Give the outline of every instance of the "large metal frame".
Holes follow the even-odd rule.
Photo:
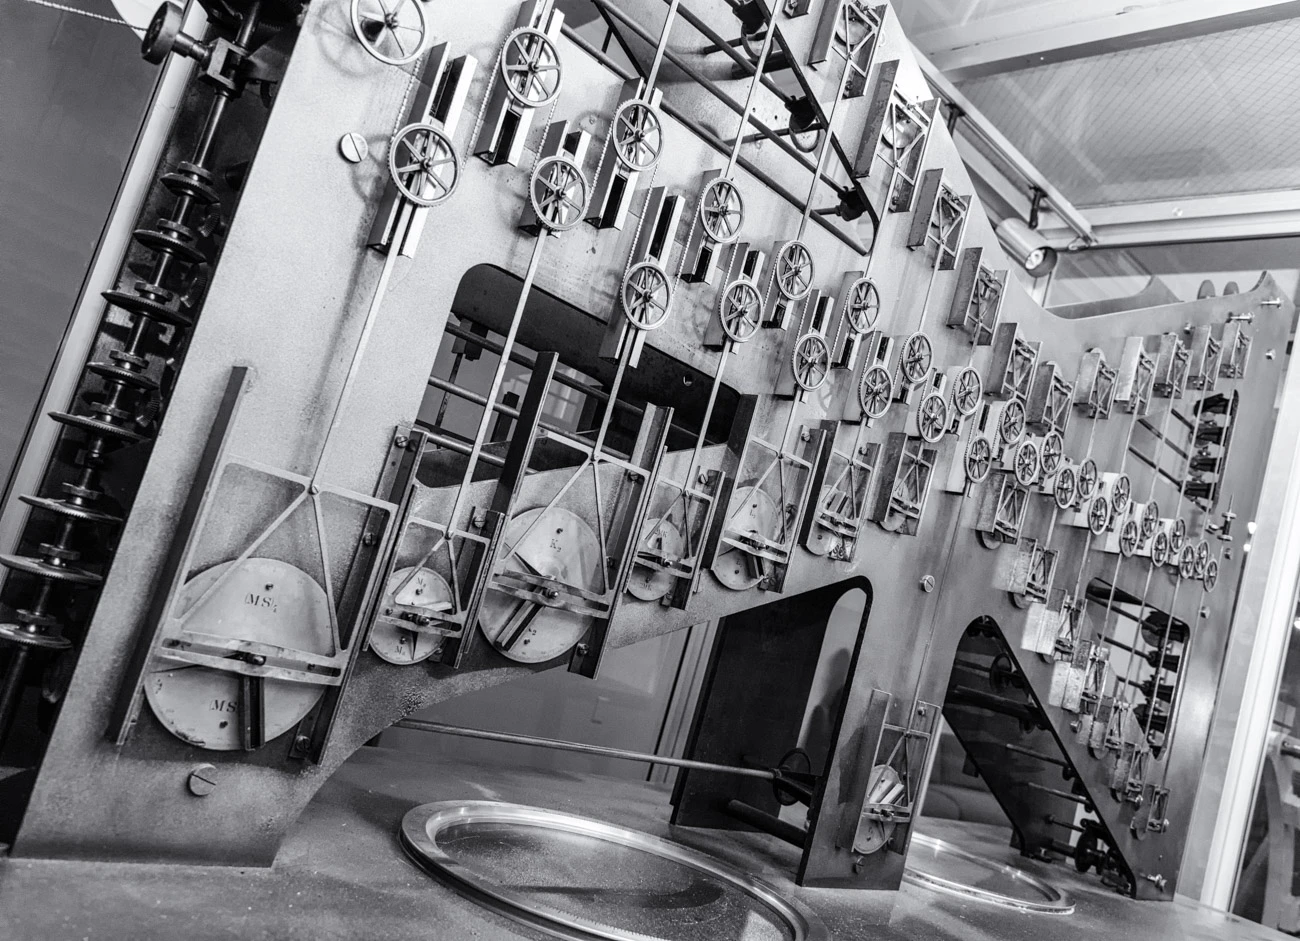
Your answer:
[[[953,663],[972,618],[991,639],[1032,637],[1033,647],[1009,645],[997,677],[1022,683],[1015,716],[1033,720],[1034,748],[1018,727],[975,716],[1000,742],[1050,756],[998,786],[1024,852],[1092,859],[1087,846],[1044,837],[1040,819],[1048,777],[1069,766],[1112,853],[1104,867],[1130,895],[1170,898],[1209,727],[1203,710],[1160,711],[1174,625],[1181,625],[1177,701],[1209,697],[1232,622],[1234,570],[1207,580],[1211,514],[1252,514],[1263,468],[1228,454],[1232,441],[1265,441],[1292,310],[1268,278],[1244,294],[1077,319],[1054,318],[1008,280],[990,317],[968,318],[978,276],[1006,266],[947,133],[930,126],[910,208],[879,212],[847,155],[877,150],[879,130],[864,131],[873,95],[851,96],[869,44],[831,41],[817,71],[803,68],[826,17],[762,4],[701,9],[649,0],[598,4],[642,71],[642,87],[569,38],[547,1],[446,7],[429,73],[377,60],[330,4],[308,9],[179,379],[34,783],[14,846],[16,853],[269,865],[293,819],[334,769],[372,735],[425,705],[565,662],[591,676],[603,651],[706,621],[722,620],[688,751],[753,749],[724,757],[776,768],[797,743],[831,610],[844,591],[861,587],[870,597],[844,689],[824,703],[828,734],[808,770],[813,786],[738,796],[692,771],[679,782],[677,822],[715,825],[723,799],[728,827],[765,829],[799,844],[804,884],[897,889],[938,711],[950,711]],[[188,523],[216,529],[215,564],[249,557],[237,525],[252,488],[225,493],[213,468],[248,467],[250,454],[300,501],[340,494],[384,518],[370,533],[329,518],[287,552],[300,570],[323,543],[357,553],[346,657],[312,665],[339,672],[310,727],[219,753],[179,739],[150,708],[124,709],[107,737],[102,704],[134,697],[144,662],[190,641],[159,620],[197,566]],[[588,181],[629,87],[662,104],[663,143],[636,226],[590,225]],[[528,617],[598,621],[544,658],[512,657],[476,620],[472,601],[496,594],[532,604]],[[1155,389],[1138,369],[1187,326],[1211,331],[1227,353],[1193,396],[1169,370]],[[655,540],[656,501],[677,489],[710,503],[709,539],[692,559]],[[1122,549],[1134,493],[1191,530],[1174,566]],[[575,533],[557,525],[527,559],[518,549],[539,515],[590,476],[597,489],[565,510],[587,519],[599,552],[573,551]],[[1154,658],[1153,697],[1090,695],[1096,646],[1118,677],[1126,648]],[[871,8],[870,61],[899,63],[890,84],[915,95],[923,83],[893,14]],[[464,600],[454,649],[406,662],[379,654],[377,630],[427,634]],[[412,117],[430,122],[406,163],[347,159],[337,134],[391,142]],[[451,374],[429,376],[447,339],[491,355],[486,394],[468,393]],[[854,363],[838,357],[853,286],[868,277],[880,300]],[[1049,430],[1065,464],[1102,482],[1088,502],[1058,492],[1040,458]],[[470,436],[423,409],[430,387],[480,407]],[[967,413],[947,411],[947,382],[962,368],[990,378]],[[786,106],[817,154],[810,160],[754,116]],[[966,473],[966,447],[981,426],[999,473],[981,481]],[[460,536],[468,548],[449,571],[420,572],[431,543]],[[216,668],[254,680],[266,650],[236,643]],[[628,273],[648,263],[657,314],[627,303]],[[864,416],[858,393],[870,369],[887,373],[886,408]],[[752,557],[760,578],[730,579],[714,556],[726,548]],[[1034,399],[1034,354],[1055,379],[1056,415]],[[808,832],[782,828],[771,804],[807,803]],[[719,301],[739,285],[747,333],[733,336]],[[251,379],[235,421],[221,409],[233,369]],[[674,582],[662,595],[631,590],[637,563]],[[1148,626],[1160,644],[1134,636],[1133,600],[1167,616]],[[536,98],[501,83],[536,66],[548,74]],[[853,546],[819,554],[807,541],[823,522]],[[1096,755],[1069,730],[1086,708],[1099,732]],[[1013,505],[982,550],[982,508]],[[1097,377],[1102,358],[1119,366],[1120,408]],[[870,462],[840,518],[838,484]],[[430,73],[465,110],[458,127],[448,116]],[[665,62],[686,78],[659,90],[654,79]],[[452,598],[415,596],[464,575]],[[555,401],[573,395],[575,417],[561,428]],[[204,446],[215,424],[217,449],[246,460],[219,462]],[[215,790],[193,779],[199,763],[215,768]],[[1059,414],[1076,376],[1073,421]],[[1143,723],[1108,736],[1115,715]],[[503,55],[507,36],[536,53]],[[540,141],[525,148],[521,128],[531,122]],[[583,587],[594,561],[603,589]]]

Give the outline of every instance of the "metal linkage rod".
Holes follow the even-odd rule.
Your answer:
[[[772,781],[777,779],[777,774],[770,770],[759,768],[746,768],[656,755],[623,749],[517,734],[470,728],[423,720],[405,719],[395,724],[397,728],[508,743],[534,746],[666,766],[737,775]]]

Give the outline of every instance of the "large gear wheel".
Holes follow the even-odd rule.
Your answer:
[[[637,172],[651,169],[660,159],[663,149],[663,126],[656,109],[646,101],[634,99],[625,102],[615,111],[611,131],[615,156],[627,169]]]
[[[1119,537],[1119,550],[1121,555],[1126,558],[1132,557],[1136,551],[1139,540],[1139,524],[1134,520],[1130,519],[1125,521],[1121,527]]]
[[[1019,443],[1026,433],[1027,416],[1024,407],[1017,399],[1007,402],[1003,409],[998,425],[998,432],[1004,444],[1009,447],[1013,447]]]
[[[1217,584],[1219,573],[1219,564],[1217,560],[1213,559],[1209,559],[1206,563],[1202,581],[1203,587],[1206,592],[1213,592]]]
[[[858,278],[850,287],[847,296],[845,311],[851,329],[858,334],[863,334],[874,328],[879,315],[880,303],[878,291],[875,285],[868,277]]]
[[[1079,495],[1083,500],[1090,500],[1095,493],[1099,479],[1099,473],[1096,463],[1093,459],[1087,458],[1079,466],[1077,474],[1077,483]]]
[[[1079,497],[1077,475],[1075,470],[1070,464],[1061,467],[1056,476],[1053,485],[1053,496],[1057,507],[1062,510],[1067,510],[1075,504]]]
[[[902,380],[906,385],[916,385],[924,381],[928,375],[933,361],[933,350],[928,336],[921,332],[916,332],[907,337],[903,344],[899,366]]]
[[[777,291],[788,301],[797,301],[803,299],[811,292],[815,273],[815,267],[810,251],[802,241],[792,241],[785,244],[780,250],[775,260],[774,271],[774,280]]]
[[[974,414],[979,408],[983,393],[982,379],[978,371],[972,367],[968,366],[962,368],[954,379],[951,397],[952,405],[957,414],[963,417],[968,417]]]
[[[1210,548],[1208,542],[1204,540],[1201,540],[1195,544],[1195,554],[1194,577],[1203,578],[1208,566],[1210,559]]]
[[[1060,434],[1055,431],[1049,431],[1042,439],[1040,450],[1040,463],[1042,472],[1045,477],[1053,477],[1061,468],[1064,461],[1064,443]]]
[[[529,194],[534,212],[544,226],[553,231],[566,231],[578,225],[585,214],[589,191],[586,179],[579,167],[568,156],[556,155],[542,160],[535,168],[530,181]]]
[[[888,411],[893,399],[894,392],[893,383],[888,371],[877,363],[864,371],[860,381],[858,391],[859,403],[864,414],[870,419],[881,419]]]
[[[1016,480],[1023,487],[1030,487],[1038,477],[1041,467],[1039,450],[1035,442],[1027,440],[1017,446],[1013,460],[1013,467]]]
[[[548,35],[534,28],[523,27],[513,31],[506,39],[499,61],[499,69],[508,94],[519,104],[528,108],[537,108],[550,104],[558,97],[562,74],[562,68],[558,52]]]
[[[1115,515],[1123,515],[1129,507],[1131,496],[1131,481],[1127,475],[1122,473],[1117,476],[1111,489],[1111,503]]]
[[[1180,517],[1174,521],[1170,535],[1170,548],[1172,553],[1181,553],[1186,542],[1187,524],[1185,519]]]
[[[723,331],[734,343],[745,343],[754,336],[760,326],[762,310],[762,297],[755,285],[747,279],[742,278],[731,282],[719,296],[719,318]]]
[[[459,160],[451,140],[438,128],[429,124],[416,123],[404,127],[392,138],[388,152],[388,165],[391,178],[398,190],[404,198],[420,206],[429,207],[439,204],[451,196],[459,182]]]
[[[1089,529],[1093,535],[1102,535],[1110,525],[1111,517],[1111,509],[1109,501],[1103,496],[1099,495],[1093,497],[1089,504],[1088,515],[1088,521]]]
[[[824,385],[830,373],[831,356],[829,347],[824,337],[817,333],[811,332],[805,334],[796,342],[792,356],[792,368],[795,381],[804,391],[814,391]]]
[[[967,479],[973,483],[980,483],[987,479],[991,471],[993,460],[993,450],[992,445],[988,438],[979,435],[972,438],[967,448],[964,460],[964,468]]]
[[[671,300],[671,286],[667,273],[655,262],[647,260],[635,265],[628,271],[623,280],[620,295],[622,309],[627,319],[636,329],[649,331],[657,329],[665,323],[669,315],[669,307]]]
[[[718,244],[727,244],[738,238],[744,219],[744,201],[737,186],[728,179],[719,177],[712,180],[705,188],[701,195],[698,210],[699,220],[709,238]]]
[[[1169,537],[1164,531],[1157,531],[1152,538],[1151,551],[1151,561],[1154,566],[1161,567],[1169,563],[1171,554]]]
[[[1151,538],[1159,524],[1159,508],[1156,502],[1152,500],[1145,504],[1141,515],[1140,530],[1141,541],[1145,542]]]
[[[1196,548],[1191,544],[1184,544],[1179,553],[1178,560],[1178,568],[1179,576],[1184,579],[1190,579],[1196,577]]]
[[[937,392],[931,391],[922,398],[918,405],[916,422],[921,438],[931,444],[938,443],[946,433],[949,423],[948,405],[943,396]]]

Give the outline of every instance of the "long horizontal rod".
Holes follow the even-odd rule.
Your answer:
[[[656,755],[616,748],[510,733],[471,728],[415,719],[404,719],[395,724],[397,728],[509,743],[534,746],[666,766],[730,774],[770,780],[776,780],[776,774],[770,770],[759,768],[746,768]]]

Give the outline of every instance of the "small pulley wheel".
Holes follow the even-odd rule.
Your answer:
[[[858,334],[866,333],[873,328],[878,318],[880,309],[880,300],[877,288],[869,278],[864,277],[858,279],[851,285],[847,294],[845,313],[851,329]]]
[[[1125,474],[1120,474],[1115,480],[1111,492],[1112,509],[1116,515],[1122,515],[1128,508],[1131,495],[1131,485],[1130,478]]]
[[[650,169],[659,161],[663,150],[663,126],[656,109],[646,101],[634,99],[625,102],[615,111],[612,127],[612,142],[616,158],[629,170],[638,172]]]
[[[669,306],[671,299],[670,279],[659,264],[646,260],[634,265],[624,277],[620,294],[622,310],[628,321],[637,329],[648,331],[657,329],[665,323],[669,315]]]
[[[1057,507],[1063,511],[1073,506],[1078,498],[1078,484],[1076,470],[1072,467],[1067,465],[1060,468],[1056,476],[1053,486],[1053,496]]]
[[[719,297],[719,319],[724,332],[734,343],[744,343],[751,339],[757,331],[761,322],[762,300],[761,295],[752,282],[747,279],[738,279],[727,286]]]
[[[412,62],[420,56],[424,49],[427,27],[423,3],[419,0],[350,0],[350,18],[354,33],[366,51],[374,58],[386,64],[398,66]]]
[[[988,477],[992,467],[993,457],[992,445],[988,438],[980,435],[971,439],[966,452],[964,460],[965,473],[968,480],[973,483],[981,483]]]
[[[1152,537],[1151,554],[1151,561],[1154,566],[1161,567],[1169,563],[1171,554],[1169,537],[1165,532],[1159,531]]]
[[[801,300],[811,292],[815,271],[815,266],[808,248],[801,241],[792,241],[785,244],[778,253],[775,263],[774,276],[775,285],[779,293],[788,300],[793,301]]]
[[[924,396],[918,405],[917,418],[917,427],[921,437],[928,443],[937,443],[942,439],[948,427],[949,421],[948,405],[943,396],[937,392],[931,391]]]
[[[559,94],[562,72],[559,55],[549,36],[535,28],[523,27],[513,31],[506,39],[499,61],[499,69],[508,94],[521,106],[535,108],[550,104]]]
[[[1196,577],[1196,551],[1194,546],[1190,544],[1184,544],[1179,554],[1178,566],[1180,578],[1189,579]]]
[[[1109,527],[1111,516],[1111,509],[1109,501],[1103,496],[1099,495],[1093,497],[1089,505],[1088,516],[1089,531],[1094,535],[1102,535]]]
[[[1040,458],[1038,446],[1032,441],[1027,441],[1022,442],[1017,448],[1014,457],[1013,463],[1015,478],[1020,485],[1026,487],[1031,486],[1038,476],[1040,469]]]
[[[1124,522],[1119,535],[1119,549],[1122,556],[1128,558],[1133,556],[1137,548],[1139,540],[1139,526],[1137,521],[1131,519]]]
[[[1207,592],[1213,592],[1217,584],[1219,573],[1219,564],[1217,560],[1213,559],[1209,559],[1206,564],[1204,573],[1202,577],[1203,588]]]
[[[880,365],[873,365],[864,371],[858,390],[859,403],[866,417],[873,420],[882,418],[887,412],[892,402],[894,392],[892,380],[888,371]]]
[[[442,130],[430,124],[416,123],[402,128],[393,138],[388,151],[388,165],[392,180],[403,197],[419,206],[430,207],[445,201],[454,192],[459,180],[459,159],[451,141]]]
[[[917,332],[912,334],[905,340],[900,360],[900,371],[905,382],[910,385],[916,385],[923,381],[929,373],[932,364],[933,354],[931,343],[925,333]]]
[[[955,378],[951,399],[954,410],[962,417],[968,417],[972,415],[978,410],[983,393],[982,380],[977,370],[972,367],[968,366],[961,369]]]
[[[708,183],[701,195],[698,212],[700,222],[709,238],[716,243],[725,244],[732,242],[738,237],[744,220],[744,202],[739,190],[731,180],[719,177]]]
[[[1096,490],[1099,477],[1097,466],[1093,459],[1088,458],[1081,463],[1077,476],[1077,481],[1079,496],[1085,500],[1091,499]]]
[[[1144,506],[1141,517],[1140,528],[1140,533],[1142,541],[1149,540],[1157,528],[1159,521],[1159,507],[1155,501],[1150,501]]]
[[[1172,552],[1178,553],[1182,551],[1186,540],[1187,524],[1185,519],[1180,517],[1174,522],[1170,536],[1170,548]]]
[[[174,47],[183,25],[183,12],[179,6],[170,2],[166,2],[159,6],[149,24],[142,39],[141,52],[145,61],[154,64],[162,64]]]
[[[1053,476],[1061,469],[1064,458],[1064,444],[1060,434],[1055,431],[1050,431],[1043,437],[1040,448],[1040,464],[1043,475],[1047,477]]]
[[[566,231],[580,224],[586,210],[589,191],[586,179],[579,167],[568,156],[556,155],[542,160],[536,167],[531,178],[529,190],[530,198],[534,212],[544,226],[553,231]]]
[[[829,375],[831,355],[825,338],[815,332],[809,332],[800,337],[795,344],[792,360],[792,367],[795,381],[804,391],[813,391],[824,385]]]
[[[1026,426],[1026,415],[1024,407],[1018,400],[1013,399],[1005,404],[998,425],[998,432],[1005,445],[1009,447],[1014,446],[1019,443],[1025,434]]]
[[[1201,540],[1195,546],[1195,555],[1194,576],[1198,578],[1203,578],[1206,570],[1210,561],[1210,549],[1207,541]]]

